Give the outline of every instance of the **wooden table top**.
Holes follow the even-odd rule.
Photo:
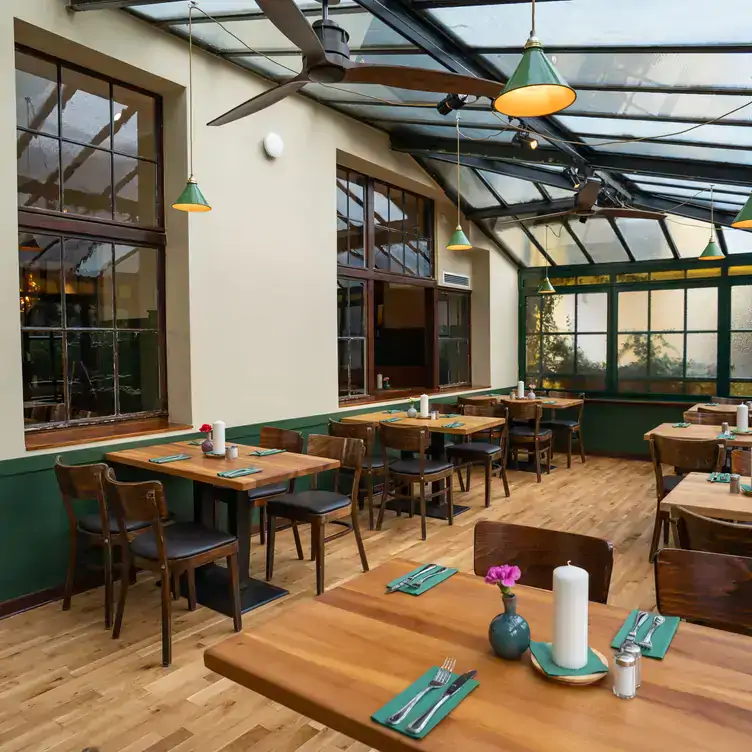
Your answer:
[[[540,402],[544,409],[564,409],[581,406],[585,400],[578,398],[573,398],[551,397],[544,396],[531,400],[523,400],[529,402],[533,401]],[[505,404],[519,402],[518,398],[512,398],[508,395],[498,395],[498,401]]]
[[[668,752],[706,752],[717,747],[725,752],[748,752],[752,733],[752,639],[683,622],[664,661],[644,660],[642,686],[636,699],[627,702],[613,696],[611,676],[590,687],[571,687],[548,681],[532,669],[528,652],[519,662],[498,660],[491,652],[487,636],[490,620],[503,609],[499,592],[476,577],[460,573],[419,597],[398,593],[385,595],[385,583],[417,566],[414,562],[395,559],[311,601],[304,602],[248,633],[237,635],[205,651],[205,664],[214,671],[382,752],[425,750],[432,752],[614,752]],[[372,722],[369,716],[434,665],[440,665],[446,656],[456,657],[458,673],[477,668],[480,685],[422,741],[413,740]],[[518,612],[529,621],[534,638],[551,640],[553,599],[549,591],[518,587]],[[590,644],[609,658],[614,654],[608,645],[629,612],[622,609],[590,603]]]
[[[676,428],[670,423],[663,423],[645,433],[644,439],[649,440],[652,435],[656,435],[671,438],[681,439],[686,441],[717,439],[722,429],[720,425],[694,424],[684,428]],[[752,447],[752,434],[740,434],[731,439],[718,439],[727,446],[740,447]]]
[[[340,461],[289,452],[266,456],[248,456],[250,452],[261,447],[246,445],[238,445],[239,457],[233,460],[206,458],[199,446],[191,445],[187,442],[174,442],[110,452],[104,456],[107,461],[144,469],[156,473],[172,475],[216,486],[241,491],[338,468]],[[233,479],[217,477],[218,472],[251,466],[262,468],[262,472]],[[182,453],[191,454],[193,459],[162,464],[148,462],[152,458],[172,455]]]
[[[383,411],[341,417],[342,422],[371,423],[377,423],[393,417],[398,417],[402,419],[392,424],[398,427],[428,427],[431,432],[458,435],[469,435],[501,426],[506,422],[504,418],[491,418],[476,416],[462,416],[455,418],[450,418],[446,416],[440,416],[437,420],[418,418],[406,418],[406,412],[390,414]],[[462,427],[451,428],[446,425],[457,421],[463,423]]]
[[[661,502],[661,510],[671,512],[674,507],[681,506],[696,513],[709,517],[738,521],[752,521],[752,498],[743,494],[730,494],[728,483],[712,483],[707,480],[708,473],[689,473],[684,478]],[[743,482],[748,482],[749,478],[742,478]]]
[[[692,406],[684,413],[698,413],[700,408],[702,407],[704,411],[722,414],[727,414],[735,416],[737,405],[725,404],[710,405],[706,403],[701,403]]]

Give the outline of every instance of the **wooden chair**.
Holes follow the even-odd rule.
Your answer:
[[[483,400],[482,404],[494,404],[497,402],[496,395],[475,395],[472,400],[462,397],[457,397],[457,405],[460,409],[466,406],[479,405],[479,399]]]
[[[730,419],[728,415],[714,411],[710,408],[704,408],[700,406],[696,412],[696,420],[697,424],[708,425],[716,425],[721,426],[724,422],[728,422],[732,425],[735,425],[735,417]]]
[[[482,521],[475,524],[474,539],[474,571],[476,575],[485,576],[491,567],[506,564],[518,566],[522,573],[520,584],[549,590],[553,587],[553,570],[568,562],[587,570],[590,576],[589,585],[589,600],[602,603],[607,602],[613,564],[613,546],[609,541],[584,535],[493,521]]]
[[[518,455],[519,449],[525,449],[529,455],[533,453],[536,468],[537,482],[541,483],[541,460],[544,455],[546,459],[546,473],[550,474],[552,443],[553,432],[550,428],[541,428],[542,408],[541,404],[536,401],[515,400],[508,403],[509,418],[512,422],[509,431],[510,446],[514,460],[518,463]]]
[[[414,483],[418,485],[421,522],[421,536],[424,541],[427,537],[426,518],[426,500],[442,496],[446,499],[448,510],[448,524],[453,525],[452,477],[454,468],[452,462],[427,458],[426,453],[430,444],[430,431],[427,427],[415,428],[404,428],[380,423],[380,439],[385,465],[388,465],[387,482],[377,524],[377,530],[381,530],[386,502],[391,498],[398,501],[407,499],[410,503],[409,516],[413,517],[416,498],[412,491]],[[388,449],[414,453],[418,456],[411,459],[400,459],[388,464]],[[427,494],[426,486],[430,483],[438,483],[440,489]],[[400,490],[406,488],[406,492]]]
[[[313,477],[311,490],[287,494],[273,498],[267,505],[267,523],[266,580],[273,577],[275,537],[275,517],[281,517],[297,522],[311,524],[313,549],[316,562],[316,578],[317,594],[324,593],[325,575],[325,543],[350,532],[354,533],[363,571],[367,572],[369,568],[359,526],[357,504],[362,465],[365,452],[365,444],[361,439],[319,435],[309,435],[307,453],[314,456],[338,460],[342,468],[352,472],[352,487],[347,495],[339,491],[340,471],[334,470],[334,491],[321,490],[317,489],[318,477]],[[330,536],[325,536],[327,522],[343,525],[345,529]],[[298,551],[299,559],[303,558],[302,551]]]
[[[713,403],[719,404],[730,405],[736,405],[743,404],[746,400],[739,398],[725,397],[717,396],[713,396],[709,401]]]
[[[695,513],[682,507],[675,507],[674,511],[678,544],[680,548],[688,550],[703,551],[741,556],[752,557],[752,529],[750,525],[740,524],[709,518]]]
[[[118,482],[110,468],[104,476],[103,483],[107,502],[117,518],[123,552],[124,572],[126,563],[159,574],[161,581],[162,635],[162,665],[169,666],[172,658],[171,631],[171,577],[176,579],[185,573],[187,581],[189,610],[196,609],[195,568],[225,558],[227,563],[233,611],[234,631],[240,631],[242,627],[237,557],[238,542],[235,536],[191,522],[178,522],[165,526],[162,519],[166,516],[166,505],[162,483],[158,481],[131,483]],[[117,639],[121,630],[128,589],[128,578],[121,573],[119,597],[112,638]],[[135,521],[148,524],[148,530],[129,541],[128,526]]]
[[[494,473],[498,473],[502,480],[506,497],[510,496],[509,487],[505,468],[508,443],[508,422],[503,425],[482,434],[473,434],[470,441],[451,445],[446,448],[446,456],[456,467],[461,490],[470,491],[470,466],[479,465],[484,467],[485,475],[485,506],[489,508],[491,500],[491,479]],[[473,416],[507,418],[507,409],[505,405],[465,405],[464,415]],[[462,469],[466,469],[466,480],[463,486]]]
[[[663,544],[668,546],[670,519],[668,512],[661,511],[660,501],[682,481],[682,473],[693,472],[720,472],[725,461],[725,446],[716,439],[698,441],[656,436],[650,438],[650,449],[654,468],[657,503],[654,529],[649,556],[651,562],[657,550],[662,530],[663,530]],[[664,476],[662,464],[673,466],[680,474]]]
[[[587,462],[582,437],[581,426],[584,407],[584,393],[573,393],[561,391],[550,390],[547,397],[555,397],[577,399],[583,400],[579,407],[565,409],[565,413],[571,417],[557,418],[556,411],[552,411],[552,418],[541,422],[541,427],[553,429],[554,433],[561,432],[567,434],[567,467],[571,469],[573,439],[577,438],[582,463]]]
[[[453,403],[433,403],[430,408],[437,411],[440,415],[455,414],[462,414],[464,407],[457,402]]]
[[[259,446],[263,449],[282,449],[288,452],[297,453],[303,453],[303,438],[300,432],[268,426],[263,426],[260,433]],[[256,506],[258,501],[259,513],[259,539],[261,544],[265,544],[266,512],[265,502],[269,499],[282,494],[294,492],[295,479],[292,480],[260,487],[253,489],[248,492],[249,501],[252,506]],[[293,524],[296,545],[300,547],[300,541],[297,529]]]
[[[329,434],[336,437],[359,439],[363,441],[365,446],[365,455],[361,475],[361,483],[365,480],[366,487],[365,492],[366,502],[369,518],[369,530],[374,530],[374,509],[373,505],[374,487],[374,478],[378,477],[382,493],[382,504],[384,496],[383,491],[385,472],[384,460],[381,455],[374,455],[374,449],[376,430],[376,424],[362,424],[341,422],[329,419]],[[361,491],[359,487],[358,492],[358,498],[360,498]]]
[[[119,529],[116,517],[108,509],[104,495],[102,480],[109,467],[105,463],[71,466],[62,464],[62,458],[57,456],[54,469],[69,523],[69,554],[63,601],[63,610],[70,610],[78,560],[77,556],[79,542],[88,547],[102,548],[105,591],[104,617],[105,625],[108,629],[112,626],[113,576],[113,549],[120,545]],[[76,501],[93,501],[97,502],[97,512],[76,516],[74,507]],[[148,523],[132,521],[127,528],[127,533],[131,536],[148,529]]]
[[[665,548],[658,552],[655,561],[655,583],[657,607],[661,614],[681,617],[691,622],[731,632],[752,635],[752,558],[715,553]]]
[[[731,460],[731,472],[744,476],[752,476],[752,453],[748,450],[735,449],[730,452]]]

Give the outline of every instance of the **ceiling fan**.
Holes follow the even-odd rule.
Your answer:
[[[319,0],[322,5],[322,18],[310,25],[293,0],[256,0],[257,4],[271,22],[292,42],[300,49],[303,56],[303,70],[295,77],[243,103],[208,123],[212,126],[224,125],[257,112],[296,92],[311,82],[328,84],[343,83],[371,84],[438,93],[497,97],[504,85],[490,80],[440,71],[402,66],[362,64],[350,59],[349,34],[328,16],[328,4],[335,4],[340,0]]]

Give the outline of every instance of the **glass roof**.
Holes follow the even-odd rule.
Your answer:
[[[577,99],[566,111],[531,121],[513,121],[492,111],[490,99],[470,97],[460,112],[463,210],[497,240],[501,250],[521,266],[586,264],[694,257],[702,250],[710,227],[710,186],[714,186],[715,219],[724,253],[752,253],[752,232],[727,228],[752,191],[752,48],[749,41],[750,0],[549,0],[536,4],[536,32],[554,66],[576,91]],[[411,3],[384,3],[379,0],[342,0],[329,8],[329,18],[348,32],[351,59],[364,64],[417,67],[496,80],[501,88],[516,67],[531,24],[530,3],[523,0],[423,0]],[[436,107],[446,94],[373,84],[309,84],[300,92],[388,133],[394,148],[415,156],[454,201],[457,197],[454,113],[441,114]],[[254,0],[199,0],[193,24],[196,44],[276,84],[298,74],[304,65],[299,51],[265,16]],[[187,37],[188,1],[123,0],[126,10],[180,37]],[[595,206],[666,211],[663,221],[631,217],[611,219],[576,213],[576,189],[588,175],[603,181]],[[294,0],[310,24],[322,17],[322,5],[314,0]],[[517,130],[526,130],[539,141],[535,151],[512,140]],[[548,262],[545,247],[545,215],[569,212],[550,219]]]

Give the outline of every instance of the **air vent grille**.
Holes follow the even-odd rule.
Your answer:
[[[470,289],[470,277],[466,275],[443,271],[443,284],[456,286]]]

